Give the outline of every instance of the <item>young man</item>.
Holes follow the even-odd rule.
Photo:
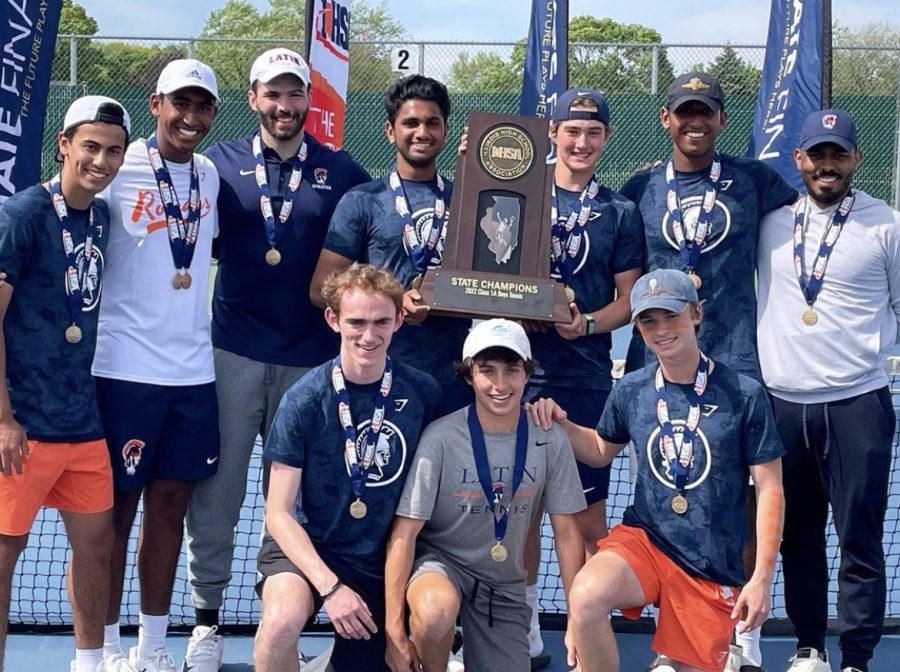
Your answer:
[[[472,321],[460,318],[428,316],[428,306],[421,302],[416,280],[426,269],[440,266],[453,186],[451,182],[438,174],[436,162],[447,136],[450,98],[444,85],[433,79],[414,74],[392,84],[386,95],[385,106],[387,117],[384,128],[389,143],[396,146],[395,162],[384,177],[352,190],[343,198],[335,211],[314,276],[310,292],[313,302],[321,305],[321,286],[328,274],[347,267],[354,261],[370,263],[390,269],[407,290],[404,299],[404,327],[393,340],[391,354],[410,365],[435,375],[443,387],[437,415],[442,415],[471,403],[471,390],[455,377],[452,365]]]
[[[853,117],[842,109],[812,112],[805,121],[795,160],[809,195],[794,206],[780,209],[764,219],[759,248],[759,338],[762,373],[771,397],[777,428],[787,451],[784,461],[784,482],[787,506],[782,555],[786,609],[796,631],[798,650],[790,668],[792,672],[830,672],[824,642],[827,624],[829,575],[826,556],[826,528],[830,503],[841,549],[837,609],[843,672],[865,672],[883,631],[886,590],[883,526],[888,496],[895,418],[885,370],[887,355],[897,340],[900,317],[900,213],[852,186],[852,177],[862,158]]]
[[[310,371],[284,395],[265,445],[265,456],[272,460],[265,521],[269,535],[258,554],[262,611],[253,659],[258,672],[297,672],[297,640],[306,623],[323,605],[337,633],[329,667],[336,672],[386,671],[384,625],[384,556],[389,529],[423,425],[429,419],[440,388],[432,377],[386,356],[394,333],[402,323],[403,286],[386,270],[355,264],[325,281],[326,322],[341,339],[340,356]]]
[[[559,429],[544,431],[530,422],[521,407],[525,386],[534,364],[528,339],[521,325],[501,318],[478,323],[466,338],[459,373],[474,388],[475,404],[445,416],[428,427],[421,440],[399,505],[388,545],[385,573],[388,647],[388,659],[392,672],[443,672],[447,667],[457,615],[461,616],[465,638],[464,661],[467,670],[527,670],[531,664],[527,636],[530,609],[525,599],[524,544],[532,521],[542,514],[541,499],[552,521],[565,593],[585,559],[582,541],[574,515],[586,506],[577,486],[577,470],[565,434]],[[405,603],[410,609],[410,638],[405,627]]]
[[[111,221],[107,292],[101,311],[93,372],[98,378],[98,402],[112,460],[115,491],[115,532],[105,644],[108,653],[119,653],[118,623],[128,540],[139,501],[144,496],[142,530],[138,552],[141,603],[139,643],[129,654],[134,665],[143,672],[175,670],[165,648],[167,618],[183,533],[183,519],[192,483],[215,473],[218,459],[218,423],[208,311],[208,277],[212,240],[217,228],[215,205],[219,189],[218,175],[210,160],[193,152],[208,133],[216,115],[218,90],[214,73],[208,66],[191,58],[169,62],[162,72],[148,106],[157,123],[153,136],[130,144],[120,174],[103,196],[109,203]]]
[[[634,204],[599,183],[594,172],[611,134],[609,106],[600,93],[584,87],[570,89],[559,97],[551,123],[550,138],[556,148],[552,213],[553,251],[551,274],[575,292],[570,322],[532,331],[531,342],[538,365],[530,378],[525,398],[553,397],[566,409],[574,423],[596,427],[612,386],[611,331],[629,322],[629,294],[641,272],[643,259],[643,228]],[[588,507],[576,516],[588,555],[595,553],[597,540],[608,534],[605,504],[609,488],[610,468],[595,469],[579,463],[578,470]],[[540,557],[540,517],[526,545],[526,567],[529,572],[527,591],[531,612],[530,651],[537,669],[543,647],[538,624],[537,576]]]
[[[112,474],[90,370],[97,334],[97,309],[102,294],[110,216],[105,204],[93,199],[113,180],[123,162],[130,132],[130,117],[119,102],[99,95],[76,99],[67,110],[57,144],[62,170],[47,183],[26,188],[8,200],[0,210],[0,266],[6,277],[0,288],[0,321],[4,324],[0,341],[0,410],[0,671],[3,667],[13,571],[41,505],[59,508],[73,553],[67,585],[74,621],[76,658],[70,665],[71,672],[125,672],[132,669],[122,657],[103,661],[103,627],[109,590],[108,577],[113,531]]]
[[[767,614],[784,511],[780,458],[783,452],[763,388],[757,382],[708,357],[698,348],[696,331],[701,328],[702,312],[694,285],[687,274],[667,269],[650,272],[636,283],[630,298],[635,321],[647,346],[658,356],[659,364],[628,374],[614,387],[597,430],[574,424],[554,400],[539,400],[531,411],[545,429],[555,420],[563,425],[580,460],[598,465],[607,464],[632,440],[639,464],[633,505],[626,510],[623,523],[597,544],[599,551],[576,577],[570,597],[569,615],[578,662],[584,672],[611,672],[619,669],[618,655],[608,618],[612,609],[621,609],[626,616],[637,618],[646,604],[659,604],[659,619],[652,647],[660,656],[656,669],[668,672],[722,671],[737,617],[743,617],[742,630],[759,626]],[[746,530],[744,489],[749,472],[753,477],[759,501],[757,567],[747,583],[741,559]]]
[[[672,156],[666,163],[631,178],[621,190],[623,195],[637,203],[644,223],[647,269],[674,268],[689,273],[704,304],[704,321],[697,338],[702,350],[713,359],[761,382],[756,343],[756,290],[755,286],[756,250],[760,221],[767,213],[795,201],[798,194],[770,167],[756,160],[722,154],[716,150],[716,140],[727,124],[724,95],[718,80],[707,73],[693,72],[678,77],[668,88],[666,105],[660,110],[660,122],[673,139]],[[750,667],[749,672],[759,672],[762,665],[758,629],[738,637],[744,661],[730,663],[729,672],[739,672],[741,666]],[[645,350],[639,338],[632,338],[628,370],[654,362],[652,353]],[[753,544],[752,533],[746,556],[748,574],[752,574]],[[754,514],[753,487],[747,488],[749,516]]]
[[[248,137],[218,143],[206,152],[218,170],[221,183],[218,202],[219,232],[214,251],[219,260],[213,303],[212,337],[220,426],[220,452],[217,474],[194,485],[187,510],[188,570],[197,622],[183,667],[198,672],[216,672],[222,664],[223,642],[215,631],[224,592],[229,583],[234,552],[234,532],[246,490],[248,466],[257,434],[265,438],[283,393],[310,368],[336,355],[337,341],[302,288],[308,288],[334,207],[348,188],[370,180],[368,174],[343,151],[331,151],[303,130],[309,107],[310,69],[299,54],[279,47],[260,54],[250,69],[249,107],[259,116],[259,128]]]

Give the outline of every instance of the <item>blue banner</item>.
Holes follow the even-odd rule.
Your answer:
[[[555,107],[557,97],[567,89],[568,67],[568,0],[532,0],[532,12],[527,43],[522,92],[520,100],[520,114],[526,116],[536,116],[549,119]]]
[[[58,26],[63,0],[5,0],[0,11],[0,39],[2,43],[2,62],[0,66],[0,205],[19,190],[39,182],[41,174],[41,161],[44,123]]]
[[[801,0],[772,0],[766,55],[756,110],[754,126],[748,147],[748,155],[767,162],[798,190],[805,190],[793,159],[793,150],[798,146],[803,121],[810,112],[821,109],[822,83],[822,56],[823,40],[821,3]]]

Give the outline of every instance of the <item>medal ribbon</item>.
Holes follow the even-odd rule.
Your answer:
[[[271,249],[276,247],[285,223],[288,219],[292,210],[294,197],[300,186],[308,152],[307,144],[305,139],[299,149],[296,157],[292,159],[292,170],[287,191],[284,196],[278,215],[278,223],[276,224],[271,201],[271,189],[269,185],[260,132],[256,132],[252,141],[252,150],[256,161],[255,176],[260,193],[260,209],[265,221],[267,239]]]
[[[389,172],[389,183],[392,190],[396,212],[402,220],[405,240],[409,256],[417,273],[423,273],[427,271],[437,252],[437,245],[441,238],[445,222],[449,215],[446,205],[447,193],[444,180],[440,174],[436,174],[437,193],[435,199],[432,221],[429,237],[423,245],[418,239],[412,214],[402,181],[397,170],[397,166],[394,162]]]
[[[338,399],[338,417],[345,434],[345,455],[351,471],[351,479],[354,495],[357,499],[361,498],[366,482],[369,469],[373,463],[378,442],[383,427],[386,411],[386,407],[392,384],[392,366],[390,358],[386,358],[386,363],[380,388],[380,399],[375,406],[370,426],[366,428],[365,444],[361,462],[358,458],[356,449],[357,435],[351,412],[349,395],[341,366],[341,357],[337,356],[333,362],[331,374],[333,387]]]
[[[668,397],[661,368],[657,368],[655,376],[655,386],[657,393],[657,417],[660,429],[659,447],[675,479],[675,486],[678,493],[682,494],[687,484],[690,473],[695,435],[701,417],[701,401],[708,382],[709,360],[701,351],[694,384],[689,393],[690,407],[687,420],[683,428],[682,436],[683,438],[680,449],[676,449],[673,426],[669,417],[668,404]]]
[[[508,522],[509,507],[502,504],[503,496],[503,482],[494,484],[491,475],[483,430],[478,419],[474,403],[468,407],[468,426],[478,478],[487,502],[488,508],[494,513],[494,531],[497,542],[503,541],[506,533]],[[516,434],[515,458],[511,488],[507,502],[511,502],[523,478],[527,451],[528,427],[525,411],[520,411]]]
[[[552,184],[551,217],[552,248],[551,253],[551,276],[560,278],[566,284],[570,284],[575,270],[576,258],[583,240],[582,232],[589,220],[593,208],[587,202],[596,198],[600,186],[594,176],[581,192],[578,202],[564,222],[560,223],[556,182]]]
[[[707,178],[706,187],[695,226],[692,231],[685,222],[678,193],[678,185],[672,160],[670,159],[666,168],[667,196],[667,225],[671,227],[678,245],[684,272],[693,273],[700,259],[703,244],[711,229],[714,209],[717,199],[721,174],[721,156],[716,153]]]
[[[160,152],[155,135],[151,135],[147,142],[148,152],[167,220],[167,228],[172,256],[175,267],[181,274],[190,269],[200,226],[200,197],[198,171],[192,156],[190,168],[191,174],[187,219],[184,217],[176,191],[165,161]]]
[[[58,172],[50,181],[48,185],[51,198],[57,217],[64,251],[66,258],[66,278],[68,310],[71,324],[76,326],[84,306],[83,289],[86,282],[92,256],[93,238],[94,231],[93,220],[93,204],[89,208],[88,220],[81,263],[76,262],[74,242],[72,238],[70,221],[64,197],[61,191],[61,178]],[[98,284],[101,270],[98,265]]]
[[[804,200],[803,207],[798,204],[795,215],[794,228],[794,264],[800,287],[807,305],[811,308],[815,302],[823,284],[826,268],[831,255],[848,217],[855,201],[855,195],[850,191],[842,200],[839,206],[832,216],[821,241],[818,254],[809,277],[804,273],[804,234],[808,217],[809,201],[807,196]]]

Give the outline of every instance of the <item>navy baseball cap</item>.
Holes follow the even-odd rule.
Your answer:
[[[847,112],[838,108],[811,112],[807,117],[802,128],[800,144],[800,149],[807,150],[818,144],[827,143],[835,143],[847,151],[854,151],[857,147],[857,133],[854,118]]]
[[[676,111],[682,104],[692,101],[698,101],[707,105],[713,112],[717,112],[725,107],[724,94],[717,78],[709,73],[699,72],[690,72],[676,78],[669,87],[667,91],[667,98],[665,107],[670,111]]]
[[[632,321],[636,320],[639,314],[647,310],[656,308],[678,313],[682,312],[688,304],[699,302],[696,288],[688,275],[684,272],[672,269],[657,269],[639,278],[632,290],[630,297],[630,301],[632,309]]]
[[[595,120],[608,125],[610,117],[608,104],[600,92],[586,87],[576,87],[568,90],[561,94],[557,100],[551,120],[557,122],[572,120]],[[588,100],[596,105],[596,111],[582,108],[570,109],[574,102],[579,99]]]

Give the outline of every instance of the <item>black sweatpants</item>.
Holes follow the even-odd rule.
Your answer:
[[[896,420],[888,387],[854,397],[822,404],[798,404],[771,397],[777,429],[787,451],[782,463],[786,506],[784,536],[781,548],[787,613],[794,627],[799,647],[824,648],[828,608],[828,573],[826,553],[826,528],[829,502],[842,553],[838,577],[838,628],[843,659],[840,667],[853,666],[865,670],[882,635],[886,595],[885,561],[882,542]]]

